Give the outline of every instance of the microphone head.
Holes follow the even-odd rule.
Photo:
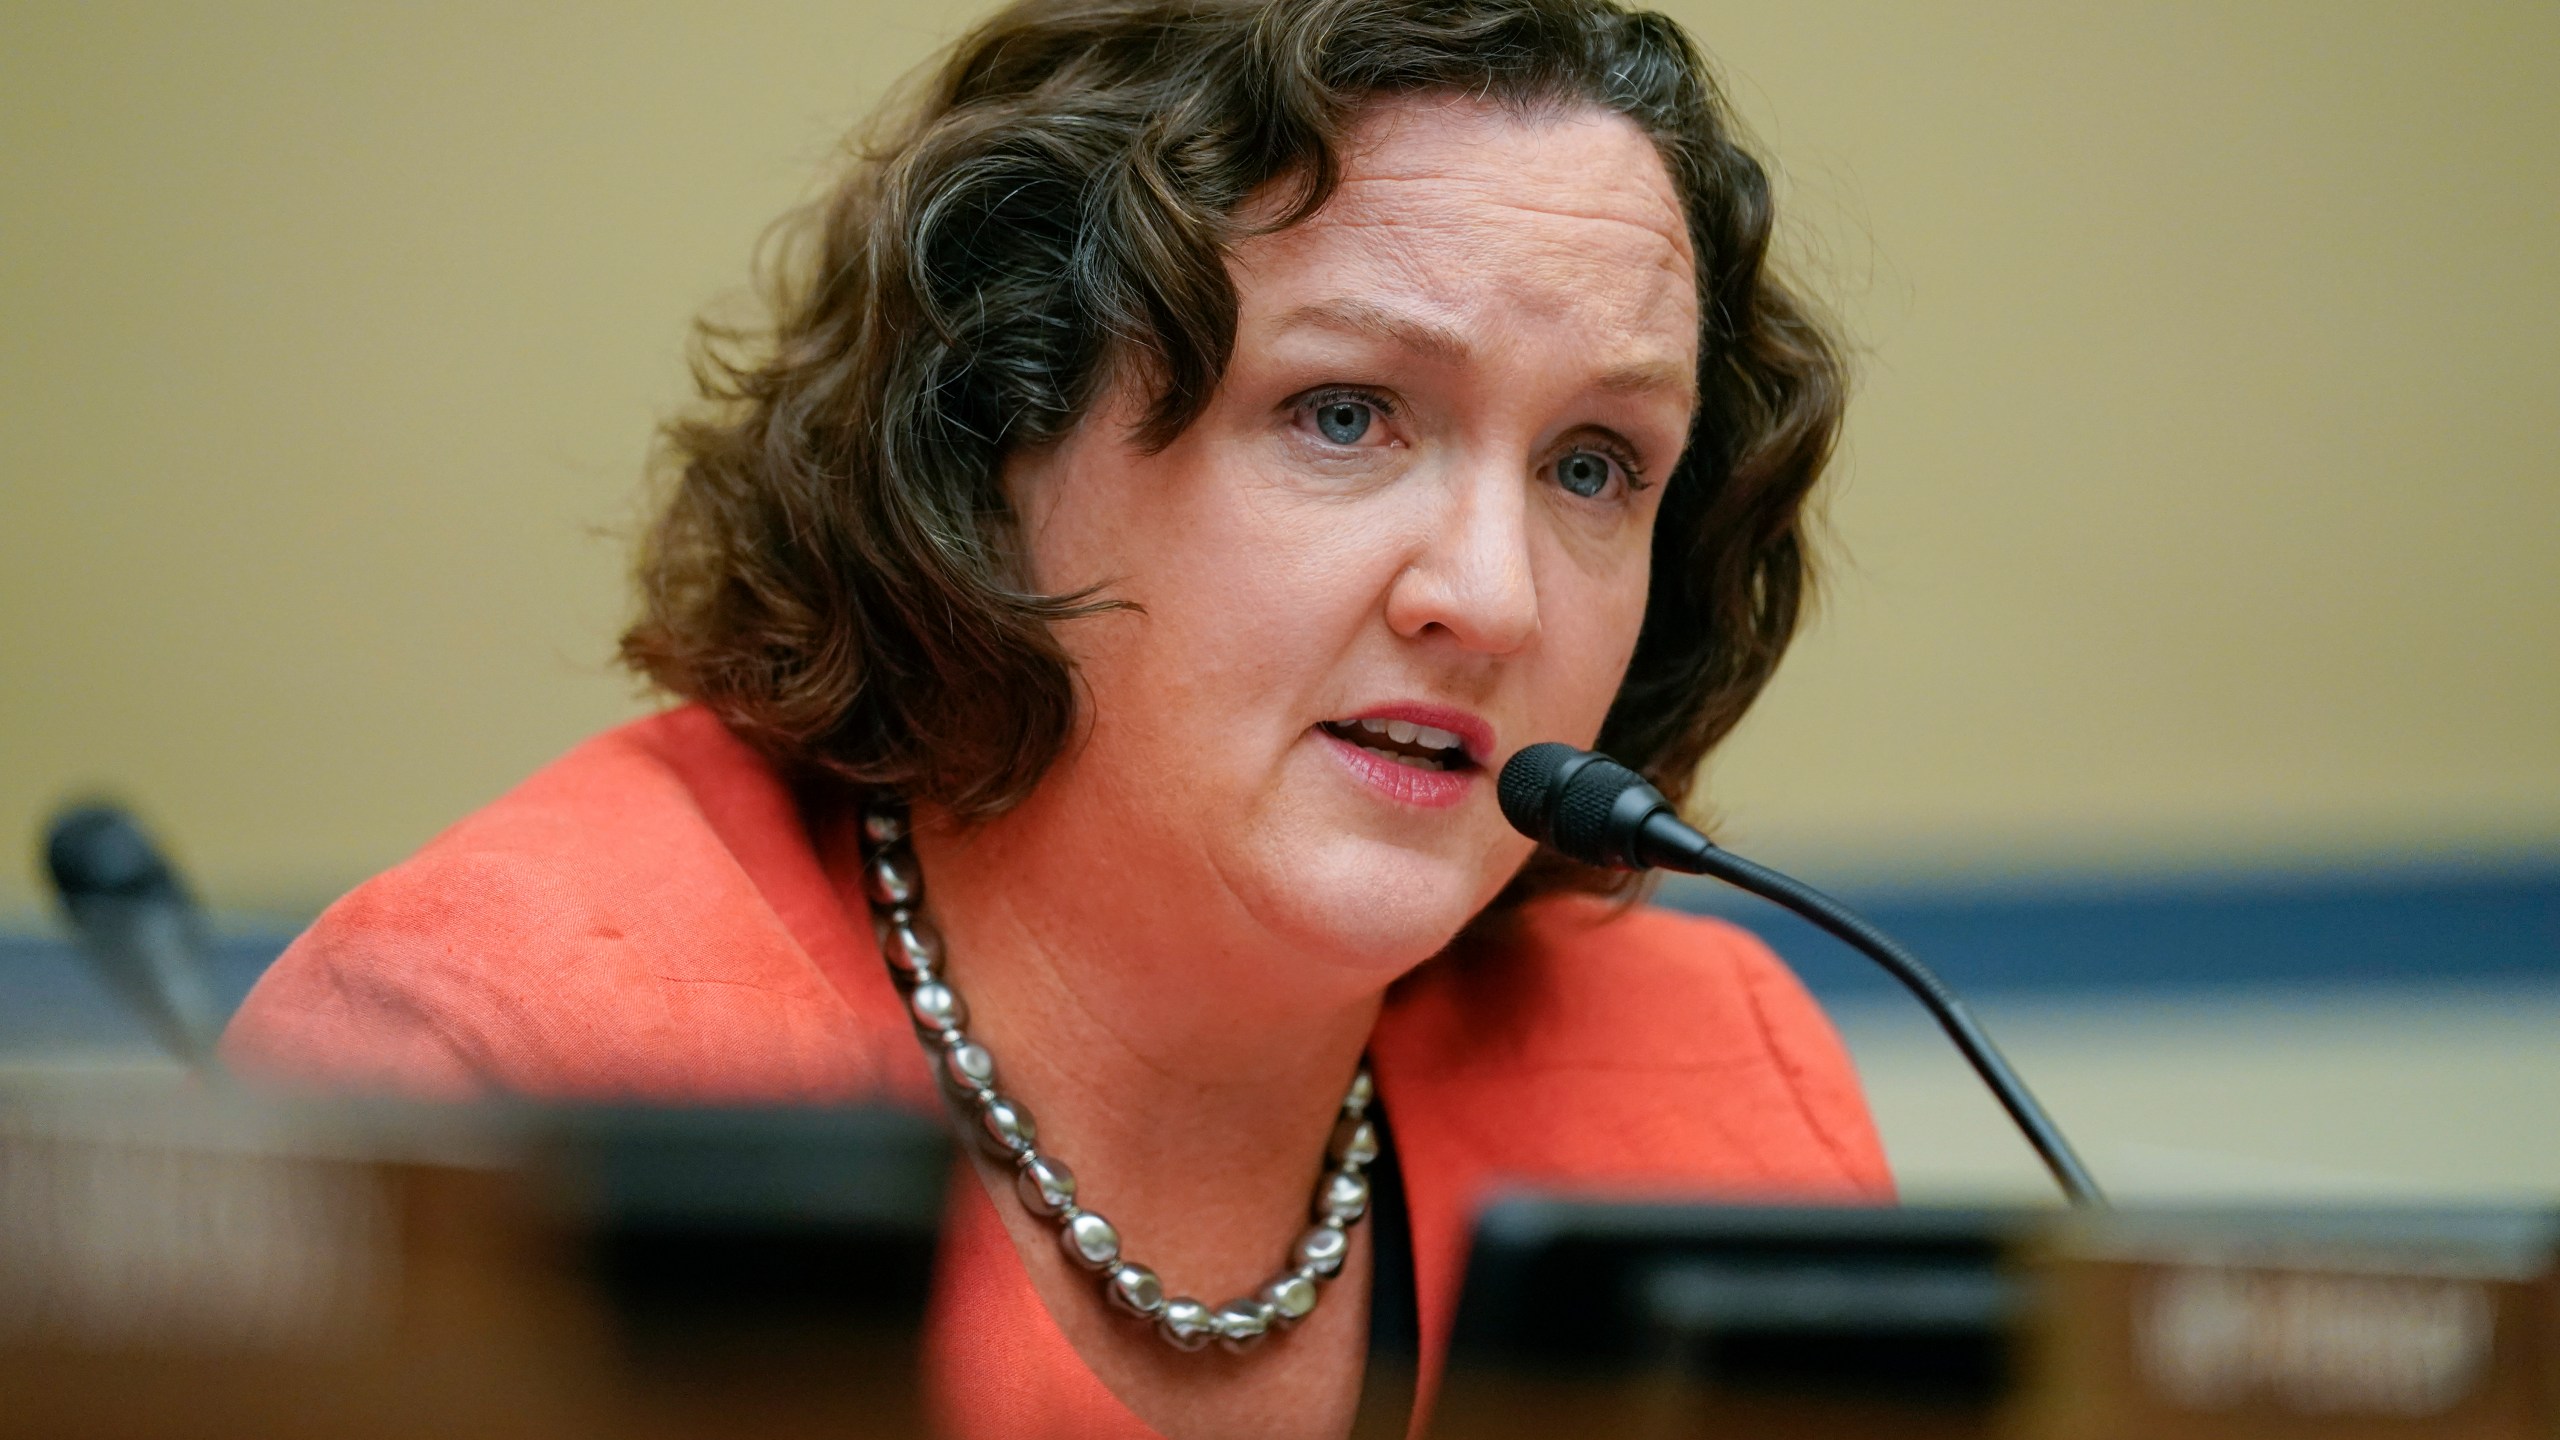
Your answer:
[[[1497,784],[1498,801],[1506,818],[1519,831],[1586,865],[1617,869],[1635,864],[1634,830],[1651,811],[1668,806],[1641,774],[1605,756],[1553,741],[1525,747],[1504,766]],[[1640,804],[1621,805],[1631,794],[1640,797]]]
[[[108,804],[83,804],[59,812],[48,827],[45,848],[48,872],[59,895],[67,905],[95,899],[182,899],[184,893],[173,868],[134,818],[120,807]]]

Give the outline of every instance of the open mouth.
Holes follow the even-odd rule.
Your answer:
[[[1461,737],[1451,732],[1403,720],[1364,718],[1321,722],[1319,728],[1335,738],[1364,749],[1397,763],[1422,770],[1451,771],[1475,768]]]

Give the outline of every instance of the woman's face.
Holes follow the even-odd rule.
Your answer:
[[[1055,592],[1093,585],[1140,608],[1062,626],[1088,698],[1089,733],[1044,780],[1031,808],[1096,824],[1132,874],[1221,887],[1234,908],[1311,954],[1371,971],[1406,967],[1440,948],[1513,874],[1532,848],[1501,819],[1493,779],[1511,753],[1537,740],[1593,741],[1619,685],[1643,620],[1654,517],[1691,422],[1698,354],[1693,256],[1669,176],[1649,142],[1627,121],[1595,111],[1530,116],[1458,99],[1412,99],[1380,105],[1347,146],[1341,188],[1311,220],[1241,244],[1232,261],[1240,312],[1232,362],[1206,412],[1167,449],[1148,454],[1129,434],[1144,397],[1124,389],[1067,438],[1008,469],[1036,583]]]

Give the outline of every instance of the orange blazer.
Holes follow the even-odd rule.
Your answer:
[[[228,1030],[223,1053],[238,1073],[289,1084],[451,1098],[501,1091],[553,1098],[671,1102],[880,1101],[939,1108],[936,1090],[866,922],[850,825],[811,829],[775,771],[700,707],[682,707],[597,736],[329,908],[263,976]],[[1409,1213],[1422,1347],[1415,1430],[1420,1433],[1444,1362],[1474,1205],[1502,1181],[1738,1199],[1889,1200],[1887,1165],[1846,1054],[1825,1018],[1783,965],[1745,931],[1711,920],[1562,899],[1538,904],[1506,947],[1425,965],[1392,990],[1372,1038],[1371,1067],[1394,1132]],[[1081,1361],[1043,1308],[986,1192],[964,1163],[956,1176],[926,1331],[928,1404],[956,1435],[1152,1437]]]

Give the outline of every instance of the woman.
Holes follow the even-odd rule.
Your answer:
[[[1008,8],[959,44],[927,94],[863,153],[784,259],[775,333],[705,366],[707,407],[670,430],[680,475],[641,565],[646,608],[623,653],[685,706],[596,739],[331,909],[260,984],[227,1040],[236,1066],[275,1077],[456,1095],[488,1089],[675,1100],[950,1096],[986,1149],[956,1196],[929,1336],[935,1403],[966,1434],[1344,1434],[1375,1343],[1413,1329],[1425,1409],[1448,1333],[1470,1204],[1496,1179],[1729,1194],[1885,1195],[1882,1157],[1837,1040],[1778,963],[1729,927],[1604,903],[1626,880],[1539,857],[1499,817],[1491,776],[1525,743],[1597,740],[1677,797],[1777,664],[1806,585],[1799,513],[1837,425],[1839,372],[1827,340],[1764,266],[1770,200],[1697,57],[1671,23],[1592,0],[1050,0]]]

